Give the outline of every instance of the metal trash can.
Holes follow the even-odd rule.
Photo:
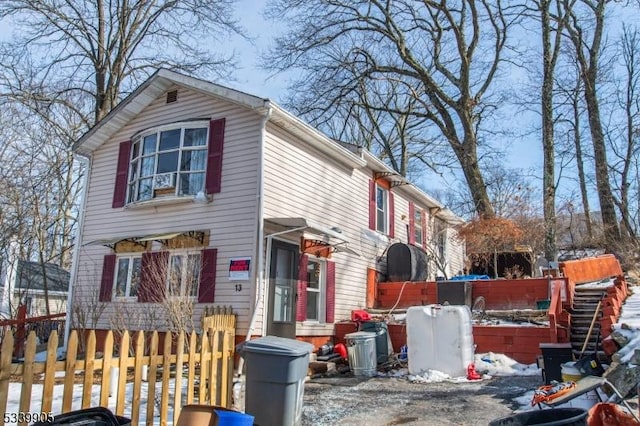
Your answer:
[[[309,355],[314,348],[312,344],[291,339],[272,336],[267,336],[248,341],[239,346],[240,355],[245,359],[246,364],[245,413],[255,416],[255,425],[264,426],[296,426],[301,424],[304,392],[304,381],[307,374],[309,362]]]
[[[376,334],[377,333],[371,332],[360,331],[345,335],[345,339],[347,348],[349,365],[351,370],[355,376],[361,376],[370,377],[375,376],[377,369]]]

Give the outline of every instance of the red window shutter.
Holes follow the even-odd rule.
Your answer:
[[[335,319],[335,262],[331,261],[327,261],[326,264],[326,299],[326,323],[333,323]]]
[[[376,229],[376,186],[374,180],[369,180],[369,229],[374,230]]]
[[[141,274],[138,292],[138,302],[152,302],[157,303],[162,301],[165,293],[166,287],[169,252],[146,252],[142,254]]]
[[[389,203],[389,230],[388,234],[390,238],[394,238],[395,236],[395,212],[394,199],[394,195],[393,193],[389,191],[389,195],[388,199]]]
[[[408,239],[408,243],[411,244],[415,244],[415,208],[414,203],[410,201],[409,204],[409,222]]]
[[[307,310],[307,279],[308,256],[302,253],[299,260],[298,280],[297,291],[296,314],[296,321],[302,321],[306,320]]]
[[[115,182],[113,198],[112,204],[112,208],[116,208],[123,207],[126,202],[126,198],[128,178],[128,174],[130,159],[131,141],[120,142],[119,149],[118,158]]]
[[[202,260],[202,265],[200,273],[200,279],[198,297],[198,303],[210,303],[214,302],[215,296],[215,287],[217,267],[217,249],[214,248],[210,249],[206,249],[202,250],[201,258]]]
[[[99,302],[110,302],[112,297],[112,292],[114,281],[116,258],[115,254],[104,255],[103,266],[101,285],[99,293]]]
[[[426,215],[425,211],[423,210],[421,214],[422,234],[422,243],[423,247],[427,247],[427,238],[426,240],[427,234]]]
[[[209,131],[209,138],[207,164],[205,184],[205,189],[208,194],[218,193],[221,191],[222,161],[225,124],[225,118],[220,119],[212,120],[211,119]]]

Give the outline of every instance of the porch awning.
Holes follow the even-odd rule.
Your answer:
[[[95,240],[84,243],[83,246],[92,245],[102,245],[112,247],[120,241],[142,242],[155,241],[170,240],[184,234],[192,236],[197,239],[202,240],[204,233],[203,231],[183,231],[179,232],[171,232],[151,234],[142,235],[126,236],[115,237]]]
[[[154,234],[145,236],[140,238],[136,238],[136,241],[142,242],[160,240],[167,240],[172,239],[182,234],[181,232],[172,232],[174,233],[170,233]]]
[[[286,228],[286,231],[269,234],[267,236],[278,234],[282,234],[286,232],[301,231],[305,231],[325,237],[328,245],[332,247],[334,252],[343,252],[358,256],[360,254],[348,246],[350,241],[346,235],[344,235],[338,227],[329,227],[308,219],[300,217],[284,217],[280,218],[265,218],[265,222],[282,226]]]

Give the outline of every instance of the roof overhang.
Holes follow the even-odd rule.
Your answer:
[[[300,217],[283,217],[279,218],[265,218],[265,222],[277,225],[284,228],[284,230],[265,235],[271,237],[288,233],[297,232],[302,232],[307,231],[313,234],[323,237],[323,241],[329,246],[333,247],[333,252],[343,252],[359,256],[359,253],[349,247],[348,245],[350,241],[346,235],[344,235],[338,227],[329,227],[308,219]]]
[[[352,168],[361,168],[367,165],[366,161],[313,127],[279,106],[273,102],[271,103],[272,111],[270,121],[297,136],[324,154]]]
[[[306,143],[339,162],[353,168],[365,167],[366,163],[362,158],[343,147],[316,129],[268,99],[259,97],[203,80],[165,69],[160,69],[151,76],[134,91],[116,106],[113,110],[80,138],[73,146],[73,150],[81,155],[88,156],[96,149],[111,138],[123,127],[156,99],[172,87],[177,85],[245,107],[263,115],[270,111],[269,121],[299,137]]]
[[[227,101],[253,109],[268,108],[269,100],[255,96],[233,89],[165,69],[159,69],[123,100],[106,116],[95,125],[78,140],[73,145],[73,150],[83,155],[88,155],[108,140],[145,108],[174,85],[182,86],[195,91],[221,98]]]

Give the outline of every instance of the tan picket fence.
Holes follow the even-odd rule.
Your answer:
[[[130,418],[133,425],[171,424],[177,418],[183,405],[196,403],[227,407],[231,406],[232,384],[235,348],[235,315],[231,314],[216,320],[206,333],[184,333],[160,335],[156,332],[107,332],[101,345],[97,344],[95,330],[87,332],[85,347],[81,352],[77,331],[73,331],[70,335],[64,360],[58,360],[58,333],[53,331],[48,341],[45,360],[41,360],[43,354],[36,354],[37,337],[33,331],[28,336],[23,360],[16,362],[12,359],[13,334],[7,333],[0,348],[0,412],[9,414],[4,419],[0,417],[0,425],[14,423],[16,413],[23,415],[18,424],[30,424],[35,417],[28,419],[26,413],[50,413],[57,414],[97,406],[110,408],[115,414]],[[19,405],[16,410],[15,400],[18,396],[19,388]],[[14,403],[8,407],[10,395]],[[96,347],[104,348],[103,352],[97,352]]]

